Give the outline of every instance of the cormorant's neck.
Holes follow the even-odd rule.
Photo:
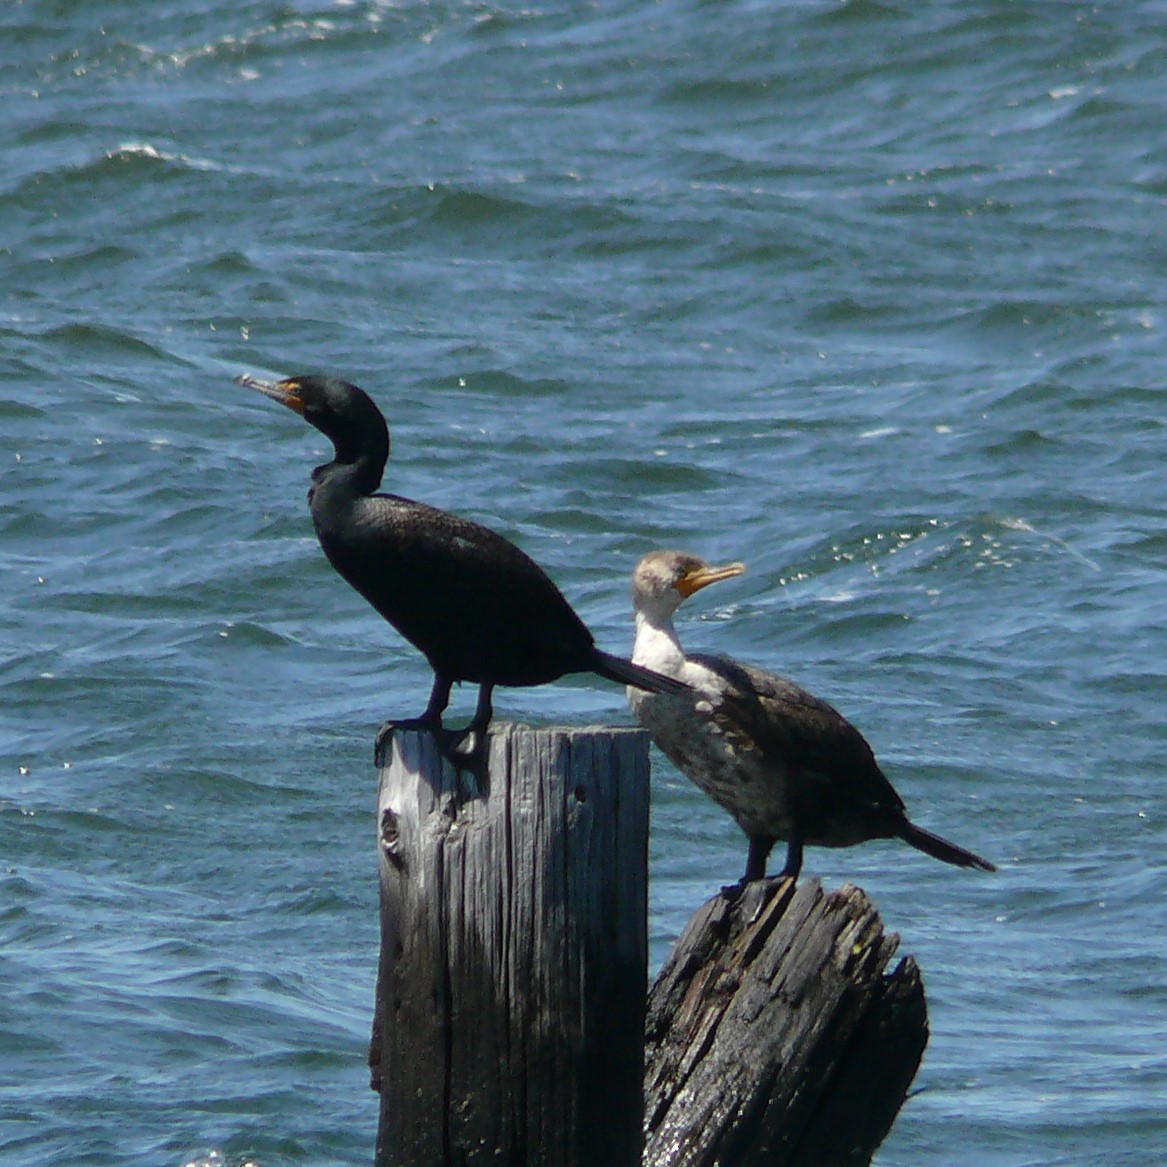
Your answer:
[[[675,631],[671,617],[657,614],[650,615],[638,609],[635,614],[635,636],[633,654],[633,662],[653,668],[667,675],[678,675],[685,663],[685,655]]]
[[[369,495],[376,491],[381,482],[389,453],[388,432],[366,429],[357,432],[330,436],[334,446],[335,457],[333,462],[319,467],[313,472],[313,481],[318,483],[323,477],[331,481],[344,482],[355,495]]]

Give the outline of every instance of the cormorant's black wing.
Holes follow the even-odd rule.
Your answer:
[[[489,528],[423,503],[390,495],[375,495],[359,511],[359,519],[346,529],[344,539],[334,544],[321,532],[321,543],[337,570],[393,625],[455,679],[490,679],[502,684],[536,684],[571,671],[588,669],[595,642],[590,632],[548,575],[521,549]]]

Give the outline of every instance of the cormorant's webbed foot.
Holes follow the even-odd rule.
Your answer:
[[[458,773],[469,773],[474,777],[477,789],[469,792],[470,796],[485,791],[487,772],[486,730],[493,712],[491,701],[493,685],[482,683],[474,717],[463,730],[447,730],[442,723],[442,715],[448,703],[451,684],[440,676],[436,676],[433,690],[425,712],[419,718],[387,721],[379,728],[375,742],[374,757],[376,767],[383,766],[389,743],[396,730],[426,730],[431,733],[440,752]]]
[[[443,746],[443,736],[446,732],[442,725],[442,714],[448,706],[452,682],[440,673],[435,672],[434,682],[426,709],[420,717],[400,720],[390,719],[381,725],[376,736],[374,748],[374,763],[379,769],[383,766],[386,753],[394,732],[398,730],[429,730],[434,736],[444,755],[448,756]]]
[[[440,718],[436,720],[423,715],[422,717],[406,719],[389,719],[382,723],[377,732],[374,745],[374,765],[380,769],[384,764],[393,735],[398,731],[429,731],[437,737],[441,747],[441,736],[449,732],[442,728]]]
[[[720,895],[730,904],[734,904],[759,881],[767,880],[766,867],[770,853],[776,840],[767,836],[750,836],[746,869],[742,877],[737,883],[721,887]],[[785,867],[770,879],[775,880],[787,879],[796,880],[801,868],[803,845],[801,837],[795,836],[789,839]]]
[[[479,789],[484,789],[486,765],[484,739],[469,727],[459,730],[445,729],[441,723],[424,717],[410,719],[388,720],[381,725],[376,736],[374,750],[374,764],[379,769],[384,767],[394,733],[398,731],[426,731],[431,735],[442,757],[453,766],[456,772],[473,774]]]
[[[484,736],[468,727],[458,731],[444,731],[439,747],[443,755],[460,775],[469,774],[473,780],[473,786],[464,792],[467,797],[473,797],[485,792],[487,787],[487,754]]]
[[[766,865],[776,840],[768,836],[750,836],[747,862],[744,874],[737,883],[721,887],[721,895],[731,903],[736,901],[743,893],[749,884],[766,878]],[[788,847],[787,864],[780,876],[795,878],[801,865],[802,844],[792,839]],[[796,859],[794,870],[790,870],[792,854]]]

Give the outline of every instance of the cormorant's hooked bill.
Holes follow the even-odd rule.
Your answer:
[[[685,693],[684,684],[597,648],[593,636],[546,573],[521,549],[488,528],[420,502],[378,491],[389,454],[389,431],[381,411],[363,389],[334,377],[308,375],[268,381],[244,374],[237,382],[287,406],[326,435],[334,446],[334,459],[312,471],[308,502],[320,545],[331,564],[396,630],[423,653],[434,671],[434,682],[424,714],[413,722],[387,722],[378,739],[406,723],[431,728],[456,766],[480,765],[494,686],[538,686],[575,672],[590,672],[612,681],[661,693]],[[476,711],[467,729],[447,741],[441,725],[452,685],[463,680],[480,686]],[[468,753],[456,749],[473,734],[475,744]]]
[[[788,841],[784,875],[794,878],[800,873],[804,844],[843,847],[878,838],[900,838],[927,854],[957,866],[996,870],[992,863],[910,822],[902,801],[878,765],[870,747],[859,731],[830,705],[782,677],[722,656],[684,654],[672,620],[683,600],[707,585],[740,575],[745,569],[740,562],[714,567],[695,556],[676,551],[655,551],[645,556],[634,571],[632,591],[636,624],[633,662],[688,684],[693,692],[680,695],[659,695],[628,689],[628,697],[635,714],[674,764],[735,819],[750,841],[744,882],[764,877],[769,854],[777,840]]]
[[[300,415],[304,414],[304,406],[299,394],[300,380],[294,377],[283,381],[265,381],[247,374],[243,374],[235,378],[236,383],[255,390],[281,403]]]

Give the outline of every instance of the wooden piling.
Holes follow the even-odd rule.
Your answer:
[[[826,894],[818,881],[778,878],[749,884],[736,900],[717,895],[694,914],[653,986],[648,1006],[645,1089],[645,1167],[855,1167],[867,1164],[892,1125],[921,1060],[928,1037],[927,1012],[919,970],[912,957],[903,958],[891,974],[884,973],[899,937],[884,932],[875,908],[860,889],[850,885]]]
[[[648,740],[640,730],[531,728],[496,723],[490,733],[487,789],[475,791],[442,760],[428,732],[396,732],[381,770],[378,804],[382,938],[370,1066],[381,1101],[375,1167],[826,1167],[867,1165],[903,1103],[929,1036],[920,971],[910,956],[886,972],[899,938],[885,932],[873,904],[853,885],[826,894],[817,880],[768,879],[713,898],[693,915],[646,999]]]
[[[565,1167],[640,1167],[642,1147],[642,1081],[647,945],[648,742],[642,730],[537,728],[495,723],[489,732],[487,790],[469,794],[426,732],[397,731],[381,769],[378,804],[382,943],[370,1064],[381,1101],[375,1167],[470,1167],[477,1164]]]

